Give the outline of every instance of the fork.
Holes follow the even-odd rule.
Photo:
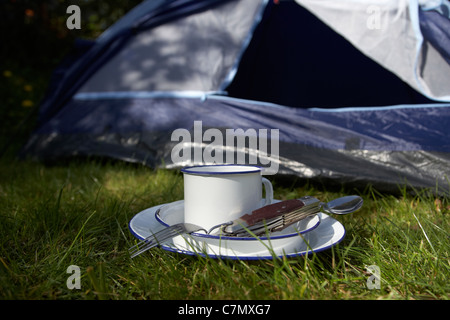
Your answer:
[[[172,238],[178,235],[188,234],[202,230],[209,234],[214,230],[219,228],[227,234],[232,236],[243,235],[245,232],[247,237],[252,235],[246,232],[246,227],[252,232],[257,235],[264,233],[267,229],[272,230],[281,230],[293,223],[305,217],[318,212],[318,200],[312,197],[307,196],[296,200],[288,200],[263,207],[255,210],[251,214],[246,214],[235,220],[217,225],[213,227],[208,231],[197,225],[189,223],[179,223],[168,227],[140,241],[129,249],[132,258],[154,247],[168,239]]]
[[[265,206],[242,216],[238,219],[215,226],[208,231],[198,225],[187,223],[181,223],[170,226],[144,239],[129,249],[132,258],[152,248],[165,241],[178,235],[188,234],[202,230],[209,234],[216,228],[220,228],[224,234],[232,236],[239,236],[244,235],[248,236],[259,235],[268,231],[270,232],[279,231],[294,223],[307,217],[318,213],[322,210],[328,213],[337,214],[347,214],[355,211],[362,207],[363,201],[361,197],[357,196],[350,196],[338,198],[326,203],[321,202],[314,197],[307,196],[297,199],[287,200]]]
[[[165,241],[178,235],[188,234],[205,229],[197,225],[189,223],[179,223],[174,225],[167,227],[160,231],[142,240],[135,245],[129,248],[129,252],[131,255],[131,259],[142,253],[156,246]]]

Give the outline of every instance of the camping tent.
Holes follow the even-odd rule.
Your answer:
[[[149,0],[143,2],[103,33],[95,42],[78,47],[78,54],[65,62],[56,71],[47,96],[41,105],[37,127],[22,150],[23,155],[44,161],[49,161],[78,156],[100,156],[141,163],[154,167],[178,168],[183,166],[212,162],[234,163],[241,161],[265,166],[268,174],[293,175],[303,178],[361,186],[369,184],[386,191],[396,191],[399,184],[448,192],[450,173],[450,7],[447,1],[391,0],[299,0],[295,1],[277,0]]]

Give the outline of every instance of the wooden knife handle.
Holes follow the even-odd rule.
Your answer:
[[[255,210],[250,214],[246,214],[239,218],[242,220],[249,226],[253,225],[265,219],[266,220],[288,213],[298,209],[304,206],[304,202],[298,199],[293,199],[291,200],[287,200],[280,202],[268,205],[261,208]]]

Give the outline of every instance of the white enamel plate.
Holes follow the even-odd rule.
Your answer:
[[[328,249],[342,241],[345,236],[345,229],[341,223],[324,213],[319,213],[318,222],[312,219],[303,223],[300,231],[295,234],[290,230],[284,231],[284,236],[276,233],[269,234],[268,237],[262,237],[258,240],[253,238],[237,238],[212,236],[199,234],[178,236],[159,245],[162,249],[183,254],[207,256],[212,258],[233,259],[249,260],[272,259],[278,257],[293,257],[305,255],[314,252],[319,252]],[[129,229],[135,237],[141,240],[167,227],[155,217],[156,211],[164,206],[171,206],[170,219],[171,223],[183,222],[183,200],[171,203],[160,205],[149,208],[135,215],[129,223]]]

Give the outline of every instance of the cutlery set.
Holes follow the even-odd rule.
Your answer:
[[[338,198],[326,203],[320,201],[314,197],[310,196],[306,196],[298,199],[286,200],[266,205],[251,212],[243,215],[237,219],[223,223],[206,230],[202,227],[191,223],[179,223],[169,226],[164,229],[149,236],[130,248],[129,251],[132,258],[178,235],[189,234],[202,231],[203,233],[220,235],[230,237],[256,237],[274,232],[280,231],[293,224],[303,219],[317,214],[321,212],[340,215],[352,213],[361,208],[363,204],[363,199],[358,196],[355,195]]]

